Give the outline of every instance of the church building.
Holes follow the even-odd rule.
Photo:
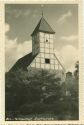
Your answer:
[[[19,68],[29,69],[33,68],[40,69],[45,69],[56,73],[56,76],[61,78],[64,79],[65,75],[65,70],[59,59],[57,57],[54,52],[54,43],[55,33],[54,31],[49,24],[48,24],[43,15],[42,16],[36,27],[32,33],[31,35],[32,39],[32,52],[23,57],[19,59],[13,67],[12,69],[16,70],[17,66]]]

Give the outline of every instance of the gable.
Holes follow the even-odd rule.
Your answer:
[[[33,60],[31,64],[30,63],[30,67],[40,68],[44,69],[48,69],[59,70],[64,70],[64,68],[58,59],[58,58],[55,57],[54,53],[50,54],[44,53],[39,53]]]

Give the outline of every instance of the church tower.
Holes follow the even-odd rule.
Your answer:
[[[64,73],[64,68],[62,64],[60,62],[56,56],[54,52],[54,41],[55,33],[51,27],[47,22],[43,16],[42,16],[39,22],[31,35],[32,37],[32,55],[34,58],[31,64],[30,63],[30,67],[38,68],[43,69],[53,70],[53,71],[61,73],[60,75],[62,76]]]
[[[53,51],[53,45],[54,35],[55,33],[50,26],[46,21],[43,16],[42,17],[39,22],[32,34],[32,50],[33,54],[35,54],[39,52],[45,53],[46,50],[46,53],[52,53]]]

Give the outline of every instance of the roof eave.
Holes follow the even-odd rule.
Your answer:
[[[42,32],[51,34],[55,34],[55,32],[53,30],[52,32],[48,31],[39,30],[39,32]]]
[[[53,30],[52,32],[48,31],[38,30],[40,31],[36,31],[31,34],[32,37],[35,33],[40,32],[52,34],[56,34],[55,33]]]

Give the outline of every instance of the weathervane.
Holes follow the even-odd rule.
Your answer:
[[[43,16],[43,9],[44,5],[43,4],[41,5],[42,11],[42,18]]]

